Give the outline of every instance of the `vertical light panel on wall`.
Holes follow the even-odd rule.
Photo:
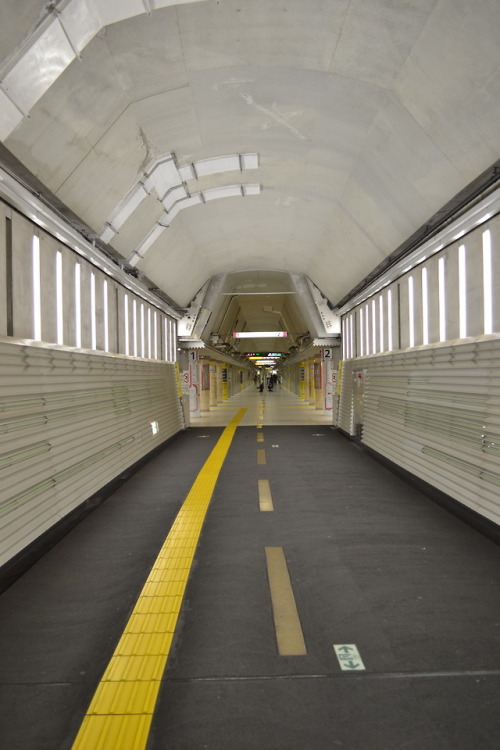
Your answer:
[[[491,245],[491,234],[490,230],[485,230],[482,235],[483,263],[483,289],[484,311],[484,334],[491,334],[493,331],[493,305],[492,282],[492,268]]]
[[[369,306],[367,303],[364,309],[365,315],[365,333],[366,339],[365,343],[366,353],[368,356],[370,353],[370,325],[369,310]]]
[[[422,340],[424,345],[429,344],[429,320],[428,297],[428,274],[427,269],[425,266],[422,270],[421,282],[422,288]]]
[[[342,319],[342,341],[343,359],[349,359],[348,351],[348,347],[347,330],[348,321],[346,317]]]
[[[393,352],[393,327],[392,304],[392,291],[390,288],[387,293],[387,311],[388,333],[388,350]]]
[[[380,345],[380,352],[384,351],[385,340],[384,333],[384,304],[383,295],[380,295],[379,300],[379,327],[380,335],[379,339]]]
[[[414,281],[413,276],[408,276],[408,300],[409,340],[409,344],[410,348],[415,347],[415,336],[414,303]]]
[[[164,357],[165,361],[169,361],[169,353],[168,330],[168,321],[166,317],[163,320],[163,330],[164,348],[163,353],[164,351]]]
[[[57,251],[56,254],[56,337],[58,345],[64,345],[64,317],[63,312],[64,308],[63,289],[63,278],[62,255],[61,251]]]
[[[350,333],[349,331],[350,349],[350,358],[356,356],[355,343],[355,314],[351,313],[349,317],[349,325]]]
[[[439,338],[440,342],[446,341],[446,274],[445,257],[440,257],[438,263],[438,295],[439,317]]]
[[[91,349],[94,350],[97,348],[97,336],[96,313],[96,293],[95,274],[91,272],[90,277],[90,300],[91,334]]]
[[[75,329],[75,345],[77,348],[81,348],[82,342],[81,308],[81,263],[75,263],[74,276],[74,288],[75,293],[74,297],[75,301],[74,315]]]
[[[365,351],[365,346],[364,323],[364,312],[362,307],[360,307],[358,312],[359,314],[360,336],[360,355],[364,357]]]
[[[458,274],[459,296],[459,337],[464,339],[467,335],[467,297],[466,292],[467,288],[466,267],[466,249],[465,245],[460,245],[458,251]]]
[[[105,278],[103,281],[103,315],[104,337],[104,349],[107,353],[109,350],[109,328],[108,305],[108,283]]]
[[[377,350],[377,322],[376,307],[376,303],[375,299],[372,299],[371,320],[372,318],[372,353],[376,354]]]
[[[158,359],[158,327],[157,320],[158,314],[156,309],[153,314],[153,344],[154,342],[153,355],[155,360]]]
[[[130,356],[130,349],[129,326],[129,302],[127,293],[124,296],[124,352],[126,356]]]
[[[133,301],[133,321],[132,319],[133,327],[133,356],[138,357],[138,342],[137,319],[137,302],[135,298]]]
[[[142,358],[145,358],[145,318],[144,305],[142,302],[140,305],[140,342],[141,346],[140,349]]]
[[[149,306],[147,309],[147,355],[149,359],[151,359],[152,345],[151,336],[152,338],[152,328],[151,313],[151,309]]]
[[[41,288],[40,265],[40,242],[38,236],[33,236],[32,241],[32,295],[33,317],[33,340],[41,341],[42,336],[41,331],[42,327],[41,318]]]

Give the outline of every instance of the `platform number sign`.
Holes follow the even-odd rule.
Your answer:
[[[323,393],[324,403],[323,405],[325,413],[332,413],[333,409],[333,395],[334,391],[333,378],[334,371],[333,348],[326,348],[322,350],[322,364],[324,380],[323,378],[324,386]]]
[[[189,351],[189,394],[190,412],[192,416],[200,416],[200,399],[199,376],[199,370],[198,366],[199,356],[199,351]]]

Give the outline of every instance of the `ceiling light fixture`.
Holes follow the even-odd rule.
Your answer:
[[[248,332],[233,332],[232,336],[235,338],[276,338],[287,337],[287,331],[269,331],[263,332],[253,331],[255,332],[250,331]]]

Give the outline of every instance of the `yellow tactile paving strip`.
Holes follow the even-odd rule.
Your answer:
[[[170,650],[183,597],[201,530],[217,479],[238,425],[245,413],[244,407],[234,416],[225,429],[197,477],[178,514],[153,566],[123,633],[92,700],[71,750],[145,750],[158,693]]]

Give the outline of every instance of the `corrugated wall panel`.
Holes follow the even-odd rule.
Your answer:
[[[353,377],[353,363],[357,360],[344,360],[342,370],[341,392],[339,404],[338,427],[350,435],[354,435],[353,395],[353,389],[352,385]]]
[[[352,380],[351,372],[357,367],[365,371],[364,384],[362,442],[382,455],[496,523],[500,523],[500,338],[481,339],[369,357],[344,363],[345,376]],[[348,390],[342,412],[348,414]],[[340,426],[346,429],[347,417]]]
[[[184,427],[183,417],[176,382],[175,364],[166,362],[126,358],[122,356],[44,347],[6,339],[0,339],[0,538],[0,565],[5,563],[58,521],[127,468]],[[158,432],[153,434],[152,423],[158,423]]]

